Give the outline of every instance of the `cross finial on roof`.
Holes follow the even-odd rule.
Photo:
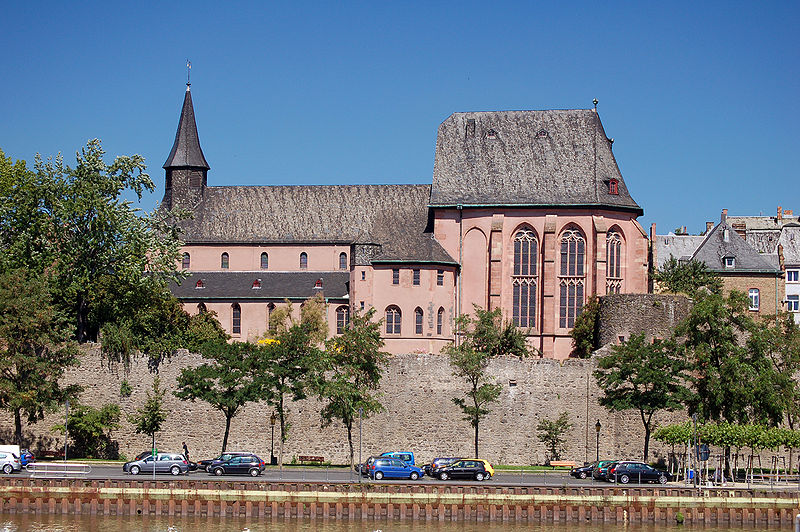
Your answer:
[[[599,102],[596,98],[593,99],[594,108],[596,111],[597,106]]]
[[[191,84],[190,81],[191,63],[187,58],[187,90],[189,90]]]

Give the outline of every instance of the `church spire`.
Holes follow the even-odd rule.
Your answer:
[[[191,168],[209,170],[210,168],[204,157],[199,141],[195,119],[189,82],[188,81],[185,96],[174,143],[167,159],[163,166],[164,169],[181,168]]]

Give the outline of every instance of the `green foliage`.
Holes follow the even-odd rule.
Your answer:
[[[697,428],[697,436],[701,442],[718,447],[749,448],[755,452],[766,449],[776,451],[781,448],[792,449],[800,448],[800,431],[757,424],[743,424],[723,422],[699,424]],[[656,440],[673,445],[690,443],[694,436],[694,425],[690,422],[684,423],[661,427],[654,432],[653,436]]]
[[[536,428],[539,441],[545,444],[548,450],[549,456],[549,461],[559,460],[564,449],[564,445],[566,441],[565,436],[568,431],[574,426],[569,420],[569,412],[563,411],[556,420],[543,419],[538,423]]]
[[[695,260],[681,262],[671,256],[654,275],[654,280],[659,284],[663,291],[685,294],[693,298],[702,287],[713,293],[720,293],[722,289],[722,283],[720,277],[706,267],[705,263]]]
[[[225,428],[221,452],[226,451],[231,421],[247,403],[257,400],[261,397],[262,383],[258,380],[259,354],[260,347],[246,342],[229,343],[221,341],[209,342],[201,347],[200,354],[208,361],[194,368],[183,368],[177,379],[178,388],[173,394],[183,400],[200,400],[206,402],[213,408],[222,412],[225,417]]]
[[[119,423],[121,412],[118,404],[106,404],[99,409],[79,404],[71,404],[68,417],[68,436],[71,441],[69,455],[75,457],[106,459],[118,459],[118,443],[111,438],[111,432],[119,428]],[[54,431],[64,434],[64,424],[53,426]]]
[[[130,384],[127,379],[125,379],[121,382],[120,387],[120,393],[121,397],[125,397],[126,398],[131,396],[133,391],[133,390]]]
[[[575,320],[574,326],[570,333],[572,338],[573,350],[570,356],[581,358],[589,358],[596,348],[599,341],[598,322],[600,306],[597,298],[592,295],[584,306],[580,314]]]
[[[690,411],[698,414],[703,420],[721,420],[742,424],[750,422],[773,425],[780,423],[785,403],[781,395],[786,386],[787,375],[782,375],[772,361],[770,342],[766,340],[768,333],[756,326],[747,309],[748,301],[744,294],[732,290],[729,296],[699,291],[688,318],[676,329],[676,336],[685,340],[677,347],[679,353],[690,365],[690,374],[695,393],[689,404]]]
[[[301,307],[299,321],[294,318],[293,304],[288,299],[284,300],[285,306],[275,308],[270,315],[268,329],[265,333],[264,338],[276,338],[295,325],[304,324],[314,343],[321,344],[326,340],[328,329],[326,315],[327,304],[322,294],[318,294],[306,300]]]
[[[470,423],[474,429],[474,439],[475,457],[478,458],[478,438],[480,421],[490,413],[488,406],[499,398],[502,388],[485,373],[492,358],[507,355],[523,357],[528,353],[524,335],[511,323],[502,324],[501,319],[501,312],[499,308],[492,311],[486,311],[475,305],[475,318],[471,318],[467,315],[461,315],[456,320],[456,327],[462,336],[459,344],[451,343],[443,348],[442,352],[448,355],[454,376],[464,380],[468,385],[468,389],[462,397],[456,397],[451,400],[464,412],[464,419]]]
[[[352,432],[354,423],[358,418],[361,410],[363,419],[384,409],[377,391],[389,354],[381,350],[384,344],[380,333],[381,322],[372,322],[376,310],[371,308],[363,315],[356,308],[351,316],[350,323],[342,335],[328,340],[321,367],[322,371],[317,372],[315,386],[323,405],[320,413],[323,426],[328,426],[335,420],[341,421],[346,428],[349,446],[351,467],[353,463],[354,449]]]
[[[164,402],[165,390],[160,387],[160,379],[157,375],[153,380],[152,389],[152,394],[149,390],[146,394],[145,403],[138,409],[136,414],[129,417],[129,422],[135,426],[136,433],[142,433],[150,436],[153,442],[155,441],[155,434],[160,431],[163,424],[167,417],[167,412],[164,408]]]
[[[58,383],[68,368],[78,365],[77,349],[69,339],[70,333],[64,317],[54,306],[48,288],[48,278],[30,274],[22,270],[0,271],[0,408],[13,413],[15,425],[15,441],[21,445],[23,417],[29,424],[43,419],[45,412],[79,393],[81,388],[76,385],[63,387]]]
[[[620,345],[613,345],[609,354],[600,358],[594,375],[603,394],[599,399],[600,404],[613,411],[635,410],[639,412],[645,431],[643,459],[648,460],[649,444],[653,415],[660,410],[672,411],[681,408],[684,402],[690,399],[691,395],[686,386],[689,378],[687,372],[688,366],[683,358],[676,356],[674,343],[657,341],[649,343],[645,340],[644,333],[632,336]]]

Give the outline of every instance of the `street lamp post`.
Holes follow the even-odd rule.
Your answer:
[[[599,461],[599,437],[601,429],[601,424],[599,420],[600,419],[598,419],[595,425],[596,433],[596,461],[600,462]]]
[[[364,410],[362,406],[359,409],[359,465],[359,471],[358,480],[360,484],[362,480],[362,474],[360,468],[363,467],[362,458],[362,420]]]
[[[271,444],[270,461],[270,465],[275,465],[276,459],[274,455],[274,433],[276,421],[276,414],[273,412],[270,417],[271,433]]]

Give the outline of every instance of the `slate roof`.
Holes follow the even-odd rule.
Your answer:
[[[268,272],[264,271],[250,272],[231,272],[193,272],[180,284],[171,283],[170,288],[174,296],[182,300],[232,299],[240,300],[251,299],[308,299],[320,291],[314,288],[317,279],[323,279],[323,293],[326,298],[340,299],[348,297],[349,272]],[[261,279],[261,289],[253,289],[253,281]],[[197,280],[202,280],[205,288],[196,288]]]
[[[298,243],[381,244],[380,253],[372,260],[389,261],[434,262],[453,264],[457,263],[428,232],[428,215],[427,202],[430,192],[430,185],[317,185],[313,186],[231,186],[205,187],[201,201],[193,210],[194,218],[181,222],[185,241],[192,244],[221,242],[228,243]]]
[[[719,272],[768,273],[780,274],[780,270],[768,259],[760,254],[737,233],[733,229],[728,221],[724,219],[706,235],[704,240],[693,254],[691,258],[704,262],[708,269]],[[728,268],[724,266],[723,259],[729,256],[734,257],[734,268]]]
[[[211,169],[205,159],[199,142],[190,89],[187,85],[187,87],[174,143],[167,159],[163,166],[164,169],[178,167],[186,167]]]
[[[685,258],[689,259],[704,240],[706,236],[682,235],[671,234],[665,235],[656,235],[655,243],[656,255],[656,267],[659,269],[672,257],[678,260]]]
[[[582,110],[507,111],[455,113],[439,125],[430,202],[432,206],[478,205],[589,206],[628,210],[642,215],[643,211],[630,195],[622,177],[596,110]],[[609,194],[608,183],[612,178],[618,181],[618,195]]]

